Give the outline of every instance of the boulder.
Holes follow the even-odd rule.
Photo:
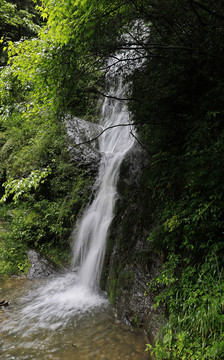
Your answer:
[[[31,250],[28,250],[28,259],[31,265],[28,271],[27,276],[28,279],[42,278],[50,276],[57,273],[61,271],[61,269],[54,263],[41,254],[37,251],[33,249],[29,249]]]

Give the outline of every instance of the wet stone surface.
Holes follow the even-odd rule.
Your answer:
[[[29,250],[28,253],[28,259],[31,265],[28,271],[27,276],[28,279],[43,278],[58,273],[59,269],[57,266],[45,257],[36,251],[34,250]]]
[[[117,309],[118,315],[125,323],[138,327],[144,328],[148,335],[150,342],[153,343],[160,327],[164,324],[163,309],[158,309],[154,310],[155,294],[147,292],[148,288],[147,284],[155,277],[159,274],[162,263],[160,256],[152,248],[147,238],[153,224],[151,215],[150,198],[150,191],[146,196],[144,191],[147,181],[147,166],[149,161],[149,157],[140,145],[136,144],[128,153],[122,164],[118,186],[119,199],[117,206],[116,213],[111,227],[106,255],[105,267],[106,271],[105,282],[110,299]]]
[[[67,119],[66,120],[66,126],[69,143],[68,148],[71,154],[72,159],[77,165],[77,166],[85,169],[92,174],[97,174],[98,170],[99,162],[101,158],[100,153],[98,149],[99,148],[98,139],[92,141],[92,139],[96,138],[103,129],[97,124],[92,123],[76,117],[72,117]]]

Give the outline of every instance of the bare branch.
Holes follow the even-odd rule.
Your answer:
[[[181,50],[193,52],[199,52],[197,49],[185,47],[176,45],[178,46],[164,44],[154,43],[142,43],[138,42],[140,43],[124,43],[123,45],[121,44],[118,45],[118,49],[123,50],[145,50],[154,49],[177,50]]]
[[[134,134],[131,130],[130,133],[135,139],[142,148],[145,149],[150,155],[150,152],[139,140]]]
[[[111,126],[110,126],[106,128],[100,133],[95,137],[89,140],[76,144],[69,150],[71,151],[75,148],[79,146],[80,146],[94,142],[96,140],[106,131],[117,127],[130,126],[130,127],[135,125],[137,124],[133,124],[129,123],[130,124],[119,124]],[[134,134],[132,130],[130,130],[130,133],[141,147],[145,150],[150,154],[150,152],[140,141]]]
[[[94,88],[90,89],[90,91],[92,91],[96,93],[98,93],[103,96],[107,98],[113,99],[121,101],[134,101],[138,102],[140,101],[134,98],[119,98],[115,96],[105,94],[100,91],[96,89],[92,89]]]
[[[106,128],[95,137],[89,140],[87,140],[83,142],[76,144],[70,149],[70,151],[77,147],[78,146],[79,146],[83,145],[88,144],[95,141],[96,140],[106,131],[117,127],[129,126],[133,126],[136,124],[130,123],[128,124],[119,124],[110,126]]]

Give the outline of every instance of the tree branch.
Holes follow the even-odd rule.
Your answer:
[[[155,43],[125,43],[123,44],[119,44],[118,47],[119,50],[144,50],[148,51],[150,49],[156,49],[175,50],[180,50],[192,52],[200,52],[196,49],[182,46],[175,45],[171,45]]]
[[[98,93],[103,96],[107,98],[113,99],[121,101],[134,101],[138,102],[140,101],[134,98],[119,98],[115,96],[109,95],[107,95],[96,89],[92,88],[89,90],[95,93]]]
[[[102,14],[103,17],[106,17],[114,12],[115,12],[121,8],[125,5],[131,2],[131,0],[128,0],[126,1],[114,8],[113,8],[105,13],[106,14]]]
[[[106,131],[110,129],[112,129],[118,127],[129,126],[133,126],[136,124],[130,123],[128,124],[119,124],[110,126],[101,131],[97,136],[89,140],[87,140],[83,142],[76,144],[70,149],[70,151],[74,149],[75,147],[83,145],[88,144],[95,141],[96,140]]]
[[[130,133],[135,139],[142,148],[145,149],[150,155],[150,152],[139,140],[134,134],[131,129]]]
[[[137,124],[116,124],[118,125],[113,125],[106,128],[100,133],[95,137],[89,140],[76,144],[69,150],[71,151],[75,148],[79,146],[91,143],[98,139],[104,132],[108,130],[113,128],[127,126],[132,126]],[[140,141],[134,134],[132,130],[130,130],[130,133],[141,147],[145,150],[146,150],[149,155],[150,153],[150,152]]]

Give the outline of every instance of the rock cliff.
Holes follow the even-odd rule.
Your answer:
[[[146,331],[151,342],[154,342],[158,330],[163,322],[162,309],[153,310],[155,294],[146,293],[148,288],[147,284],[160,270],[162,261],[159,255],[154,252],[147,240],[148,233],[152,223],[150,214],[151,210],[150,203],[150,193],[145,191],[147,172],[147,165],[150,160],[144,149],[142,149],[138,143],[128,153],[121,167],[119,183],[118,184],[118,197],[114,219],[111,228],[109,237],[102,283],[106,289],[111,302],[116,307],[118,315],[123,321],[134,326],[143,327]]]

